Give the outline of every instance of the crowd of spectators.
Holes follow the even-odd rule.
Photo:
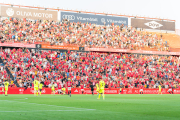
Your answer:
[[[140,85],[142,85],[146,88],[157,88],[160,83],[163,88],[168,88],[169,84],[177,89],[180,85],[180,57],[174,56],[143,55],[133,54],[111,53],[82,52],[68,51],[69,52],[51,51],[39,51],[24,49],[14,49],[6,48],[1,51],[0,55],[3,60],[5,64],[9,68],[15,79],[20,87],[26,87],[28,83],[31,88],[34,79],[40,78],[43,83],[45,87],[50,87],[51,83],[53,82],[65,84],[67,79],[71,79],[72,83],[72,87],[78,87],[82,84],[84,84],[84,87],[89,87],[89,83],[91,82],[95,85],[96,82],[100,79],[104,79],[106,84],[106,88],[120,88],[118,87],[127,88],[139,88]]]
[[[121,25],[121,26],[116,25],[100,26],[94,24],[88,23],[79,23],[81,22],[74,23],[66,21],[60,22],[51,21],[45,20],[30,20],[26,19],[8,18],[0,18],[0,42],[14,42],[29,43],[33,44],[38,43],[42,43],[54,45],[75,45],[81,47],[81,46],[86,47],[90,47],[115,48],[126,49],[137,50],[149,48],[160,51],[169,51],[169,47],[167,43],[168,42],[163,41],[161,37],[159,37],[155,34],[151,34],[147,32],[143,31],[138,31],[134,28]]]

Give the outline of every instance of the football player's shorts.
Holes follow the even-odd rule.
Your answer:
[[[8,87],[5,87],[5,91],[8,91]]]
[[[104,93],[104,89],[100,89],[99,92],[100,93]]]
[[[60,89],[58,89],[58,92],[62,92],[62,90]]]
[[[140,92],[143,92],[143,89],[140,89]]]
[[[53,91],[55,91],[55,89],[50,89]]]
[[[95,90],[97,91],[98,92],[99,92],[99,88]]]
[[[38,91],[38,87],[34,87],[34,90],[37,91]]]
[[[68,91],[71,90],[71,87],[68,87]]]
[[[172,87],[171,89],[170,87],[168,91],[172,91]]]

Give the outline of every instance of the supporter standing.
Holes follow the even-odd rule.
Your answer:
[[[90,86],[92,95],[94,95],[94,86],[92,82],[90,82]]]
[[[67,83],[68,90],[68,94],[71,98],[71,88],[72,84],[71,86],[71,81],[69,77]]]

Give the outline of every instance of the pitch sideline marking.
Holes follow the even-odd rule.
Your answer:
[[[72,108],[86,110],[97,110],[95,109],[80,108],[73,107],[59,106],[53,105],[41,104],[35,103],[21,102],[17,101],[5,100],[0,100],[1,101],[15,102],[21,103],[25,103],[39,105],[44,105],[58,107],[71,108]]]
[[[0,111],[0,113],[3,112],[40,112],[53,111],[85,111],[83,110],[35,110],[31,111]]]

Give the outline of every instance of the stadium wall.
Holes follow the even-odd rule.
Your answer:
[[[22,88],[9,88],[8,93],[9,94],[34,94],[34,88],[26,88],[28,89]],[[128,88],[130,89],[126,88],[123,88],[121,94],[139,94],[139,90],[141,89],[136,89]],[[105,87],[105,94],[118,94],[120,93],[119,89],[120,90],[119,88],[106,89]],[[158,94],[158,91],[160,90],[156,89],[143,89],[143,93],[146,94]],[[81,94],[81,89],[79,88],[72,88],[71,93],[74,94]],[[43,88],[42,90],[42,94],[51,94],[52,90],[51,92],[51,88]],[[84,94],[91,94],[91,89],[85,88],[84,91],[85,91]],[[173,89],[173,93],[176,94],[180,94],[180,89]],[[162,89],[162,94],[169,94],[168,91],[168,89]],[[58,94],[58,89],[55,89],[55,93]],[[0,89],[0,94],[4,94],[2,92],[2,89]],[[94,94],[97,94],[96,89],[94,90]],[[67,92],[67,89],[66,90]]]

